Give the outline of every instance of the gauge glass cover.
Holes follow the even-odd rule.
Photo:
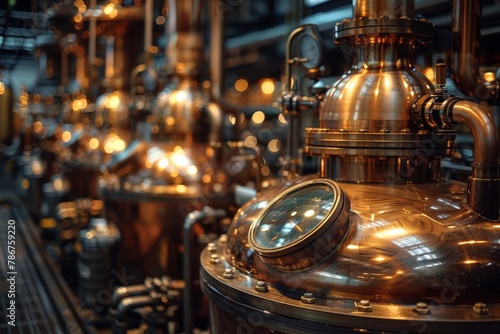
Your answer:
[[[308,34],[303,34],[299,39],[299,53],[300,57],[309,59],[305,62],[301,64],[307,68],[314,68],[320,65],[321,59],[321,47],[318,40],[312,35]]]
[[[321,224],[331,213],[332,208],[335,202],[336,195],[333,189],[326,184],[317,183],[285,194],[266,209],[254,231],[253,239],[258,247],[262,249],[275,249],[285,247],[294,243],[304,238],[318,228]]]

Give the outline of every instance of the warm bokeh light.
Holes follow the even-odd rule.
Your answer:
[[[167,158],[165,157],[161,159],[158,162],[158,167],[161,169],[165,169],[169,164],[169,162]]]
[[[236,117],[232,115],[228,115],[228,119],[231,124],[234,125],[236,124]]]
[[[427,79],[429,79],[432,83],[433,81],[434,83],[435,77],[434,69],[432,67],[428,67],[424,69],[423,73]]]
[[[107,99],[106,103],[106,107],[109,109],[115,109],[119,106],[120,102],[120,100],[119,96],[115,95],[112,95]]]
[[[272,139],[268,144],[268,150],[273,153],[275,153],[279,151],[281,146],[281,142],[277,139]]]
[[[235,89],[239,92],[243,92],[247,90],[248,88],[248,81],[242,78],[239,78],[235,83]]]
[[[275,89],[275,85],[273,80],[269,79],[263,79],[261,83],[261,89],[264,94],[271,94],[273,93]]]
[[[487,82],[494,82],[495,80],[495,74],[492,72],[486,72],[484,75],[484,80]]]
[[[42,122],[38,121],[35,121],[33,125],[33,129],[35,133],[40,133],[42,131],[43,127],[43,126]]]
[[[282,124],[284,125],[287,124],[287,121],[285,117],[281,112],[278,117],[278,121]]]
[[[175,118],[171,116],[170,116],[166,118],[166,125],[169,126],[173,126],[175,123]]]
[[[107,141],[104,146],[104,149],[105,153],[109,154],[113,153],[114,149],[114,143],[111,141]]]
[[[176,191],[179,193],[185,193],[187,191],[187,187],[184,185],[177,185],[176,187]]]
[[[72,136],[71,134],[72,133],[68,131],[64,131],[62,134],[62,139],[64,142],[68,142],[70,141]]]
[[[89,143],[89,147],[94,150],[98,148],[99,146],[99,140],[97,138],[93,138],[91,139],[90,139]]]
[[[257,138],[255,136],[251,135],[247,137],[246,138],[244,141],[244,145],[247,147],[255,147],[253,146],[257,145]]]
[[[187,169],[187,173],[190,175],[195,175],[197,172],[198,171],[196,166],[192,165],[190,165]]]
[[[115,7],[109,15],[109,17],[113,19],[114,18],[118,15],[118,11]]]
[[[175,104],[175,103],[179,103],[185,101],[187,97],[187,92],[181,90],[173,93],[172,94],[169,100],[170,100],[170,103]]]
[[[114,151],[115,151],[119,152],[124,150],[126,146],[126,145],[125,141],[121,139],[118,139],[113,142]]]
[[[80,95],[80,106],[81,110],[85,110],[83,109],[87,108],[88,103],[86,98],[83,94],[81,97]]]
[[[72,108],[74,111],[78,111],[82,109],[81,107],[81,103],[80,100],[74,100],[72,104]]]
[[[257,111],[253,113],[251,120],[254,125],[258,125],[264,122],[265,118],[265,114],[261,111]]]
[[[103,10],[106,15],[110,15],[113,11],[115,8],[114,4],[112,3],[107,4],[104,8],[104,10]]]
[[[189,160],[183,152],[176,152],[171,155],[171,160],[173,164],[179,167],[184,167],[188,166],[190,161]]]

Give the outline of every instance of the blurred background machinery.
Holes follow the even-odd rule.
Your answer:
[[[24,227],[20,241],[31,254],[22,261],[33,262],[45,289],[38,298],[50,313],[36,318],[41,332],[135,333],[250,332],[316,332],[366,330],[372,332],[419,331],[410,324],[427,316],[422,332],[469,331],[469,326],[485,327],[498,323],[497,299],[486,291],[496,291],[498,197],[499,85],[499,1],[431,0],[400,1],[252,0],[10,0],[0,3],[0,184],[5,215],[16,215]],[[441,314],[434,309],[445,281],[468,287],[445,302]],[[35,326],[18,320],[29,333]],[[26,313],[33,301],[25,299]],[[70,323],[60,322],[71,313]]]

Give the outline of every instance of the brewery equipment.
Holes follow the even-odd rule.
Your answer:
[[[414,47],[420,43],[427,43],[432,39],[433,27],[427,20],[415,18],[413,1],[366,1],[353,1],[353,19],[338,23],[335,28],[335,38],[352,58],[352,66],[323,94],[319,91],[312,97],[302,97],[289,87],[283,98],[284,111],[292,115],[306,108],[318,108],[319,127],[306,129],[306,152],[320,157],[319,174],[292,178],[248,202],[236,214],[227,232],[210,249],[206,247],[201,256],[201,281],[203,290],[211,301],[211,332],[305,333],[403,332],[428,333],[466,333],[477,330],[494,332],[500,321],[498,293],[498,253],[500,184],[498,133],[492,117],[481,105],[449,95],[445,86],[445,64],[437,64],[435,86],[414,67]],[[454,127],[465,123],[474,137],[474,162],[467,183],[441,179],[441,159],[450,155],[454,148]],[[313,37],[304,26],[291,33],[289,46],[302,39],[313,51],[297,57],[287,57],[287,63],[316,63],[317,48]]]

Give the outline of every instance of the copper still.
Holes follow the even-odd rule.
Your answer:
[[[499,278],[500,192],[498,131],[491,115],[479,104],[450,96],[444,84],[446,76],[443,63],[437,66],[435,86],[414,67],[414,46],[432,40],[433,25],[425,20],[415,18],[413,1],[355,1],[353,5],[353,19],[336,24],[335,41],[342,44],[353,59],[351,67],[326,92],[303,98],[291,90],[284,95],[284,111],[291,115],[305,108],[319,108],[319,127],[306,129],[306,152],[320,157],[319,174],[293,178],[249,201],[236,214],[227,232],[201,254],[202,290],[211,299],[211,332],[278,333],[352,333],[364,331],[372,333],[446,333],[495,332],[500,322]],[[474,136],[474,163],[467,183],[441,179],[441,160],[454,150],[454,127],[464,123]]]

